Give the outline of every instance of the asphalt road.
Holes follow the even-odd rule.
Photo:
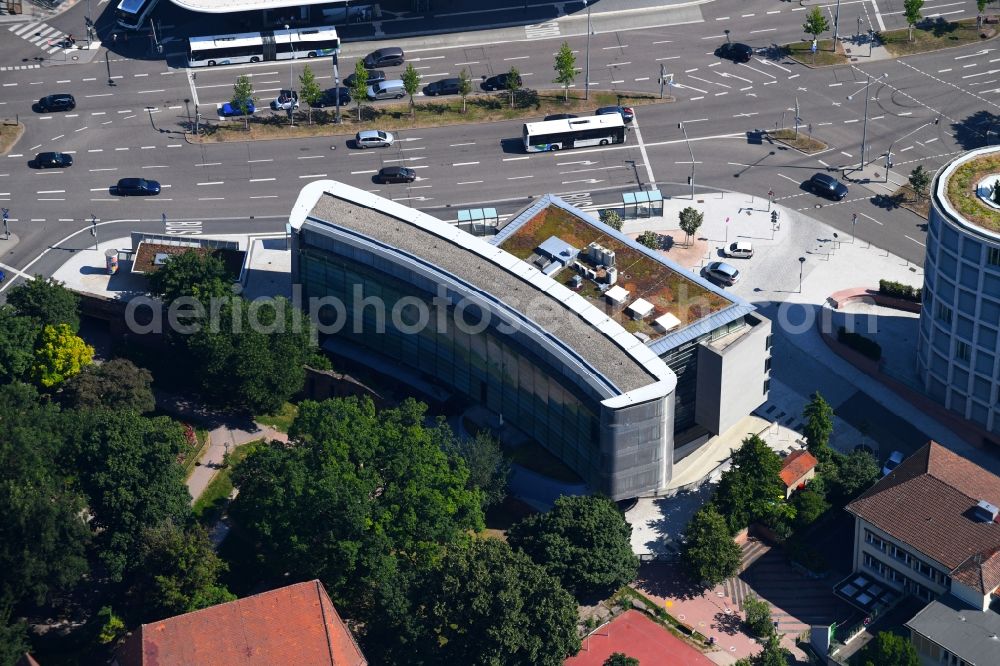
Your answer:
[[[863,88],[868,77],[889,76],[869,88],[868,146],[871,157],[882,156],[894,140],[895,180],[902,180],[917,163],[933,170],[956,153],[993,137],[987,115],[996,112],[999,49],[991,45],[868,63],[863,56],[849,66],[816,70],[760,55],[744,66],[718,60],[711,52],[724,40],[723,29],[758,48],[802,38],[800,5],[763,0],[741,2],[735,15],[732,3],[717,2],[677,9],[595,12],[590,51],[591,79],[596,90],[658,92],[659,64],[674,76],[673,103],[637,107],[636,128],[623,146],[526,156],[517,146],[522,123],[513,122],[402,131],[392,149],[364,151],[349,150],[344,137],[202,145],[189,144],[182,130],[197,107],[206,118],[229,96],[236,75],[250,73],[263,105],[301,71],[302,63],[276,63],[203,69],[194,77],[162,60],[126,58],[147,47],[116,41],[109,50],[82,52],[81,60],[26,70],[0,71],[0,116],[21,116],[28,129],[15,149],[0,161],[0,205],[9,208],[17,244],[7,242],[1,263],[22,269],[52,244],[67,249],[88,244],[90,220],[158,231],[185,232],[220,233],[238,229],[279,230],[301,186],[315,178],[335,178],[452,219],[457,208],[492,204],[509,214],[537,195],[554,191],[586,207],[621,201],[621,193],[654,183],[668,196],[687,196],[692,159],[678,122],[685,122],[699,192],[735,190],[762,200],[771,189],[778,203],[800,210],[849,233],[853,211],[860,213],[857,235],[917,263],[923,262],[922,220],[906,210],[879,207],[881,189],[853,185],[845,202],[832,205],[802,191],[801,183],[817,170],[847,168],[859,160],[864,104]],[[552,87],[552,55],[565,38],[576,51],[582,68],[586,45],[586,18],[579,15],[547,31],[525,26],[399,41],[427,81],[455,75],[465,67],[477,78],[517,66],[529,87]],[[831,146],[826,152],[809,157],[777,145],[749,143],[746,131],[791,124],[797,100],[804,129]],[[902,23],[900,1],[886,3],[854,2],[842,2],[841,26],[857,26],[856,16],[894,28]],[[161,197],[121,199],[107,189],[120,177],[152,177],[165,185]],[[42,114],[31,111],[31,102],[50,92],[71,92],[79,102],[73,113]],[[29,159],[42,150],[72,151],[77,162],[71,169],[39,171],[28,168]],[[411,185],[375,185],[372,173],[389,164],[416,167],[420,178]],[[43,51],[26,39],[0,41],[0,64],[15,62],[28,50]],[[928,2],[923,14],[975,15],[973,2]],[[371,43],[346,44],[341,60],[344,69],[373,47]],[[82,4],[50,22],[82,23]],[[327,63],[315,63],[323,86],[333,85]],[[51,249],[32,271],[57,258]],[[109,69],[116,85],[107,85]]]

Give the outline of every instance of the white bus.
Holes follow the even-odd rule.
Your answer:
[[[126,29],[133,30],[139,30],[157,4],[158,0],[121,0],[117,6],[116,15],[117,24]]]
[[[523,124],[523,139],[526,152],[538,152],[619,143],[624,143],[626,136],[624,120],[619,113],[594,116],[546,121]]]
[[[189,37],[188,63],[190,67],[209,66],[300,58],[309,58],[331,55],[339,51],[340,42],[334,27],[310,28],[282,30],[214,36]]]

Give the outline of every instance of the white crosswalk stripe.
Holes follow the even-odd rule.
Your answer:
[[[67,51],[64,47],[57,45],[68,35],[59,30],[42,22],[37,22],[24,25],[12,25],[9,30],[19,37],[40,48],[50,55],[60,51]]]
[[[525,34],[528,39],[534,39],[550,37],[555,37],[560,35],[560,29],[558,23],[554,22],[545,23],[525,26]]]
[[[39,64],[31,64],[29,65],[5,66],[0,66],[0,71],[10,71],[19,70],[40,68],[42,66]]]

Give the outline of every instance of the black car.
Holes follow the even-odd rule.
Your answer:
[[[368,69],[374,69],[380,67],[384,67],[400,65],[405,61],[405,56],[403,50],[398,47],[386,47],[375,51],[367,55],[363,60],[364,66]]]
[[[744,63],[749,62],[753,54],[753,48],[747,45],[740,43],[725,43],[716,52],[718,57],[731,60],[737,63]]]
[[[562,113],[560,114],[551,114],[544,117],[543,121],[563,120],[567,120],[577,118],[579,117],[574,114]]]
[[[482,89],[486,91],[507,90],[508,88],[508,73],[503,73],[487,78],[481,85]],[[517,87],[522,86],[522,79],[518,74],[516,82]]]
[[[386,80],[386,75],[384,71],[380,70],[368,70],[367,74],[366,85],[370,86]],[[353,88],[356,78],[356,74],[353,73],[344,79],[344,84],[349,88]]]
[[[52,94],[39,99],[37,105],[40,111],[44,112],[57,111],[72,111],[75,107],[75,98],[70,94]]]
[[[448,78],[433,82],[426,86],[423,91],[425,95],[431,96],[442,95],[454,95],[460,93],[461,83],[461,78]]]
[[[34,161],[34,166],[39,169],[46,168],[65,168],[73,165],[73,157],[67,153],[51,152],[44,152],[38,154]]]
[[[416,172],[412,169],[407,167],[391,166],[389,167],[383,167],[378,173],[376,177],[377,181],[383,183],[410,183],[416,180]]]
[[[835,201],[839,201],[844,199],[848,193],[848,187],[829,174],[820,172],[813,175],[806,183],[807,188],[816,194]]]
[[[115,189],[115,193],[121,196],[145,196],[158,195],[161,190],[161,186],[159,182],[140,178],[123,178],[118,181]]]
[[[624,122],[631,122],[634,118],[634,112],[632,108],[619,106],[609,106],[607,107],[602,107],[595,110],[595,115],[604,115],[617,113],[622,116]]]
[[[339,102],[341,106],[347,106],[351,101],[349,89],[345,87],[326,89],[320,98],[314,106],[316,108],[332,107],[337,105],[337,98],[339,93]]]

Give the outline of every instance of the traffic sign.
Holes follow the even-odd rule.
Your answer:
[[[9,209],[7,208],[2,208],[2,216],[5,221],[9,218]]]

